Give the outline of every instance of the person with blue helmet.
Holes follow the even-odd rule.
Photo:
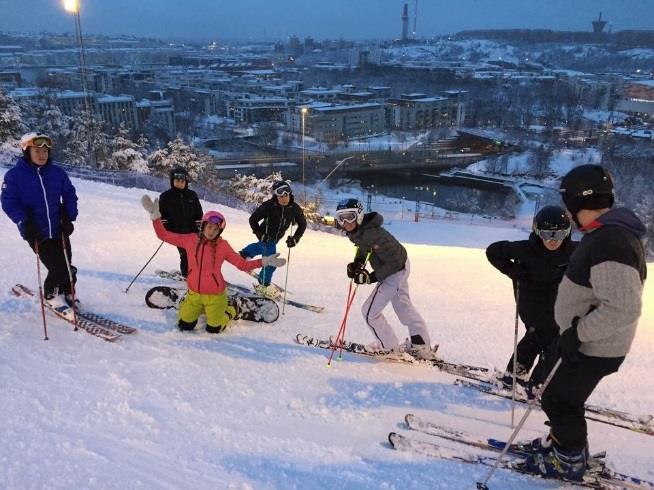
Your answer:
[[[21,236],[37,254],[48,271],[44,284],[44,297],[50,305],[62,311],[68,316],[72,316],[72,311],[64,311],[66,306],[71,307],[74,300],[73,289],[76,278],[76,268],[71,265],[72,255],[70,237],[74,229],[73,223],[78,215],[77,199],[76,191],[65,170],[53,162],[51,151],[53,144],[52,139],[46,135],[33,132],[24,135],[19,142],[23,154],[5,176],[0,197],[2,209],[17,226]],[[72,275],[73,284],[69,281]]]

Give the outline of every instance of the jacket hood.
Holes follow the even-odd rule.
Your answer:
[[[647,230],[642,221],[636,216],[634,212],[626,208],[613,208],[595,220],[603,225],[610,225],[619,226],[629,231],[639,238],[642,242],[645,239]]]
[[[188,189],[189,181],[188,183],[189,179],[188,172],[182,167],[176,167],[171,170],[169,175],[170,179],[170,187],[173,189],[181,190],[175,187],[173,183],[174,179],[173,175],[181,173],[185,175],[186,177],[186,184],[183,190],[184,190]]]
[[[383,216],[376,212],[371,212],[364,215],[362,224],[356,227],[352,232],[348,233],[348,235],[353,235],[357,233],[362,229],[377,228],[383,226]]]

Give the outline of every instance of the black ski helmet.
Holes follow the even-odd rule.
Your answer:
[[[613,182],[611,177],[607,170],[598,165],[589,164],[579,166],[572,169],[562,178],[560,186],[560,192],[563,202],[574,218],[581,209],[600,209],[612,207],[614,202],[614,193]]]
[[[277,181],[273,183],[271,189],[272,193],[276,196],[280,196],[286,193],[292,196],[292,190],[290,185],[288,181],[283,180]]]
[[[533,222],[533,230],[537,235],[546,240],[563,240],[569,235],[571,228],[571,223],[564,209],[558,206],[549,205],[542,208],[535,216]]]
[[[189,177],[188,173],[186,169],[182,167],[175,167],[170,172],[170,183],[171,187],[175,187],[173,182],[175,179],[184,180],[186,183],[185,189],[188,187]]]
[[[336,219],[340,226],[345,222],[356,222],[358,226],[362,224],[364,215],[363,206],[360,201],[354,198],[349,198],[340,201],[336,208]]]

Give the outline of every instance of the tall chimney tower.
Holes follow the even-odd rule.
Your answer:
[[[600,11],[598,20],[592,22],[593,32],[596,34],[600,34],[602,33],[607,22],[608,21],[602,21],[602,14]]]
[[[403,7],[402,22],[402,33],[401,40],[403,41],[408,41],[409,24],[408,3],[405,3]]]

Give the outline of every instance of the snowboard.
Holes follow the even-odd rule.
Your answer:
[[[228,294],[228,301],[236,310],[235,320],[243,320],[256,322],[271,323],[276,321],[279,316],[279,307],[275,301],[257,296],[251,296],[239,294]],[[186,289],[163,286],[156,286],[147,291],[145,301],[148,307],[158,309],[171,309],[177,307],[186,293]]]

